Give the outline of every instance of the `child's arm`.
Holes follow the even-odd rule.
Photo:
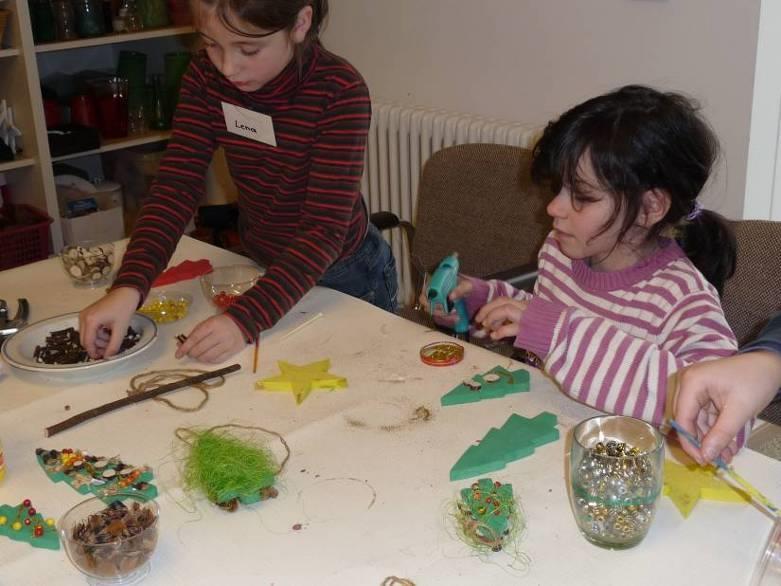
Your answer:
[[[269,329],[298,302],[317,282],[342,253],[347,233],[358,217],[361,201],[360,184],[364,163],[365,148],[371,116],[368,90],[362,79],[348,72],[337,80],[343,86],[336,92],[318,124],[317,138],[312,148],[311,165],[309,169],[306,200],[302,207],[296,236],[289,243],[287,248],[277,257],[254,287],[241,296],[226,312],[239,326],[248,340],[253,340],[261,330]],[[342,75],[335,68],[333,77]]]
[[[213,115],[205,99],[207,83],[196,56],[182,79],[179,101],[174,118],[172,134],[149,194],[145,199],[117,276],[112,287],[131,287],[139,291],[142,300],[146,297],[153,281],[167,265],[187,224],[193,216],[198,203],[204,193],[205,179],[216,145],[210,122]]]
[[[546,369],[557,381],[565,393],[578,400],[603,411],[637,417],[658,425],[663,422],[670,375],[688,364],[731,355],[738,349],[735,339],[714,296],[705,293],[683,299],[668,317],[657,337],[661,342],[651,341],[627,332],[628,326],[620,328],[612,320],[593,315],[589,311],[534,297],[524,315],[515,345],[534,352],[544,360]],[[746,436],[743,432],[738,440],[743,441]]]

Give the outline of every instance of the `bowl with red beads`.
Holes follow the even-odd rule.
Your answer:
[[[216,267],[211,272],[200,277],[201,287],[205,297],[211,301],[217,308],[224,311],[236,302],[238,297],[254,286],[263,273],[257,266],[247,264]]]

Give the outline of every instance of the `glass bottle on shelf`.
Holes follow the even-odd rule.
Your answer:
[[[123,0],[118,11],[117,18],[114,20],[113,27],[116,32],[136,32],[142,30],[143,26],[139,12],[138,6],[134,0]]]
[[[152,80],[149,115],[150,119],[149,128],[156,130],[165,130],[171,128],[167,114],[166,107],[165,92],[163,86],[161,75],[153,75]]]
[[[53,0],[52,4],[53,10],[56,35],[56,39],[59,41],[73,40],[78,38],[75,25],[75,17],[73,4],[72,0]]]
[[[93,37],[105,34],[105,25],[101,0],[75,0],[74,6],[74,10],[76,18],[76,30],[80,37]]]
[[[29,4],[29,10],[32,23],[34,41],[36,44],[43,43],[52,42],[57,39],[56,35],[55,20],[52,4],[50,0],[28,0]]]

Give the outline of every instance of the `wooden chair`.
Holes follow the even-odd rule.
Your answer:
[[[532,282],[536,272],[537,253],[552,225],[545,211],[549,195],[530,182],[529,171],[531,151],[520,147],[491,144],[468,144],[444,148],[436,153],[427,161],[421,174],[414,225],[386,212],[372,213],[372,222],[382,230],[399,226],[404,232],[410,254],[414,298],[401,310],[402,315],[419,323],[430,324],[428,317],[415,309],[425,273],[433,271],[443,258],[455,251],[459,254],[460,268],[463,273],[483,278],[502,278],[522,287],[525,278]]]
[[[722,304],[726,318],[736,335],[740,347],[756,337],[769,318],[781,309],[781,222],[758,220],[742,220],[733,223],[737,242],[737,259],[735,273],[726,283],[722,300]],[[781,425],[781,402],[775,400],[760,415],[761,419]]]
[[[781,222],[757,220],[743,220],[733,222],[737,243],[737,259],[735,273],[726,283],[722,300],[722,305],[728,322],[734,331],[741,346],[753,339],[772,315],[781,309]]]

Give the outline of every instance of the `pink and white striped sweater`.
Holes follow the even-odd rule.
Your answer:
[[[732,355],[737,349],[736,339],[725,319],[717,293],[673,239],[664,239],[654,255],[627,269],[614,272],[593,271],[583,260],[572,260],[561,252],[556,241],[549,235],[538,255],[539,274],[533,295],[516,289],[502,281],[487,281],[471,278],[475,289],[466,300],[471,317],[487,302],[502,296],[530,300],[521,322],[515,346],[534,352],[543,360],[546,370],[570,397],[604,411],[638,417],[657,425],[663,423],[668,382],[671,374],[690,363]],[[737,438],[742,446],[750,426]]]

